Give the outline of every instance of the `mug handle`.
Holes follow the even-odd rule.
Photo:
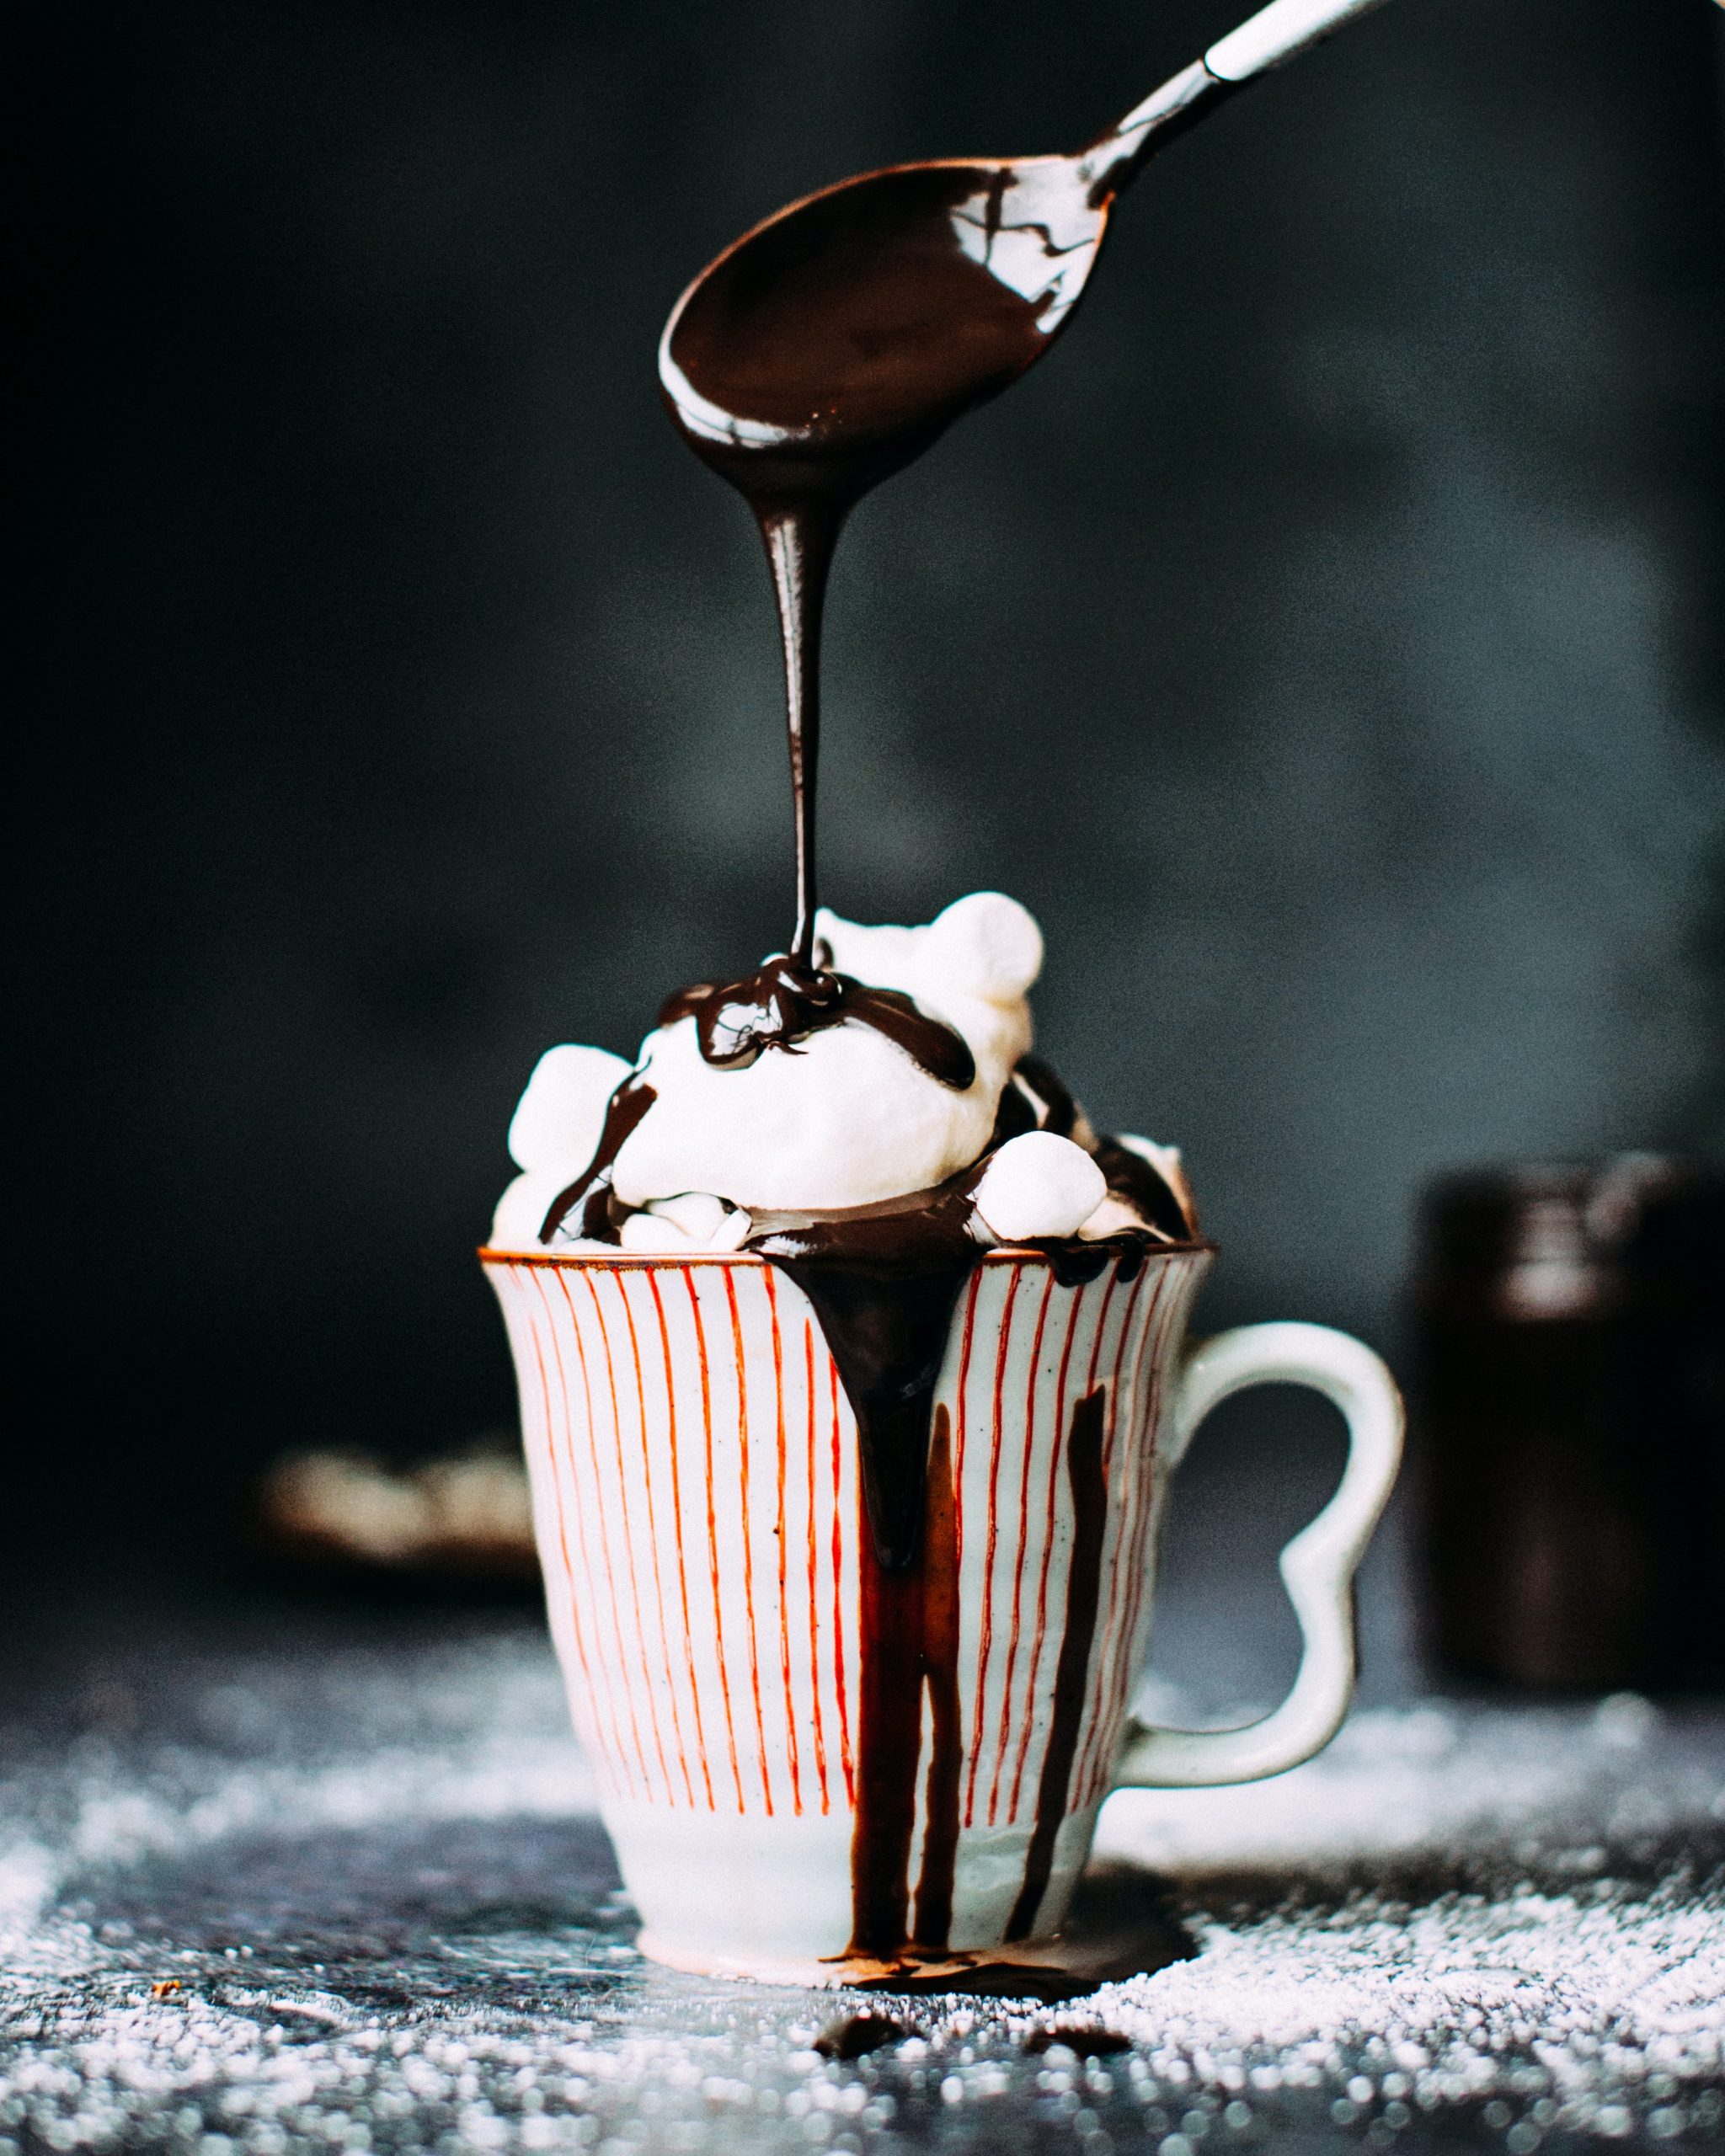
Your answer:
[[[1205,1733],[1143,1728],[1130,1737],[1116,1769],[1116,1787],[1204,1787],[1250,1781],[1277,1774],[1310,1758],[1333,1737],[1349,1706],[1356,1670],[1352,1578],[1393,1484],[1401,1454],[1404,1410],[1395,1381],[1382,1360],[1360,1342],[1338,1331],[1310,1323],[1275,1322],[1232,1329],[1195,1348],[1181,1374],[1168,1424],[1168,1468],[1177,1465],[1202,1418],[1221,1400],[1248,1386],[1268,1383],[1299,1383],[1322,1393],[1340,1409],[1348,1424],[1350,1450],[1340,1484],[1324,1509],[1282,1550],[1279,1565],[1302,1633],[1302,1654],[1294,1686],[1279,1706],[1261,1720],[1241,1728]]]

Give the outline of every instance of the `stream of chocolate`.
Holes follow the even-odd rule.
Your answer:
[[[771,568],[782,642],[796,847],[797,906],[793,939],[729,1007],[764,1006],[737,1034],[715,1036],[724,1054],[777,1039],[765,1007],[790,990],[806,1032],[841,1018],[814,948],[820,643],[824,598],[834,549],[846,515],[862,494],[926,450],[961,413],[1001,391],[1038,358],[1054,333],[1042,324],[1047,294],[1016,291],[987,262],[1012,178],[998,165],[929,164],[881,175],[868,187],[836,189],[759,229],[712,266],[683,298],[667,330],[661,369],[670,415],[694,451],[743,494],[756,519]]]

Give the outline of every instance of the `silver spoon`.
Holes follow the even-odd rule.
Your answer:
[[[838,183],[788,206],[739,238],[694,280],[674,307],[660,344],[660,377],[671,415],[694,450],[744,493],[759,520],[773,574],[785,652],[788,731],[796,818],[798,912],[788,963],[733,1002],[757,1014],[745,1026],[749,1044],[788,1038],[835,1006],[814,960],[814,823],[820,607],[832,549],[845,515],[862,494],[927,448],[960,414],[1003,390],[1044,354],[1070,319],[1095,265],[1114,200],[1156,151],[1251,80],[1379,3],[1379,0],[1274,0],[1076,155],[1009,159],[946,159],[886,168]]]
[[[695,447],[753,496],[777,478],[802,494],[814,478],[851,499],[918,451],[964,409],[997,392],[1043,354],[1066,323],[1092,274],[1115,200],[1157,151],[1242,86],[1381,3],[1377,0],[1274,0],[1144,99],[1097,141],[1074,155],[1005,159],[943,159],[886,168],[841,181],[786,207],[735,241],[694,280],[674,307],[660,344],[660,376],[674,416]]]

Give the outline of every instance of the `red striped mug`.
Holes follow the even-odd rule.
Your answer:
[[[934,1401],[923,1549],[909,1574],[877,1567],[861,1501],[855,1419],[812,1308],[796,1284],[758,1257],[481,1253],[510,1329],[552,1632],[648,1955],[686,1970],[829,1983],[1007,1953],[1058,1930],[1104,1797],[1116,1786],[1204,1786],[1267,1776],[1311,1756],[1339,1726],[1354,1686],[1351,1577],[1396,1475],[1401,1404],[1385,1365],[1348,1336],[1306,1324],[1247,1326],[1188,1350],[1186,1318],[1213,1251],[1188,1246],[1112,1262],[1092,1281],[1064,1285],[1039,1252],[990,1252],[959,1299]],[[1276,1380],[1311,1385],[1336,1401],[1350,1428],[1349,1461],[1336,1494],[1280,1561],[1305,1641],[1295,1687],[1275,1712],[1245,1730],[1199,1733],[1130,1729],[1126,1714],[1147,1650],[1156,1531],[1168,1475],[1208,1408],[1242,1386]]]

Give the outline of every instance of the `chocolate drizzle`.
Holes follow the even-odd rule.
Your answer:
[[[918,1945],[940,1949],[948,1944],[951,1924],[960,1814],[960,1789],[964,1756],[958,1671],[959,1631],[958,1502],[949,1415],[943,1406],[936,1409],[929,1454],[923,1564],[921,1645],[923,1678],[928,1701],[930,1754],[924,1790],[925,1833],[911,1939]]]
[[[907,994],[872,986],[818,964],[804,965],[791,953],[766,958],[755,973],[727,984],[695,984],[668,997],[659,1015],[661,1027],[692,1016],[701,1053],[706,1062],[724,1070],[748,1068],[767,1049],[796,1054],[798,1043],[823,1027],[848,1022],[869,1027],[895,1043],[932,1078],[953,1090],[964,1091],[975,1081],[975,1062],[968,1044],[955,1030],[921,1011]]]
[[[956,1513],[948,1413],[932,1401],[958,1302],[985,1249],[972,1231],[975,1193],[988,1154],[937,1189],[825,1218],[760,1215],[748,1246],[788,1273],[809,1296],[856,1415],[864,1526],[859,1559],[861,1691],[852,1870],[852,1955],[881,1958],[907,1947],[936,1951],[948,1943],[959,1830],[958,1607]],[[1009,1937],[1028,1936],[1051,1876],[1055,1837],[1065,1817],[1098,1603],[1107,1497],[1100,1459],[1107,1395],[1098,1389],[1077,1404],[1065,1448],[1075,1529],[1051,1730],[1025,1876]],[[1074,1236],[1038,1245],[1064,1286],[1096,1278],[1112,1264],[1123,1281],[1136,1275],[1149,1251],[1192,1239],[1183,1214],[1177,1238],[1145,1227],[1088,1241]],[[919,1769],[924,1758],[925,1699],[927,1734],[922,1862],[912,1912],[910,1879]],[[1036,1111],[1015,1083],[1007,1085],[996,1130],[1025,1116],[1033,1128]],[[1039,1073],[1038,1097],[1047,1107],[1050,1079]],[[1179,1203],[1164,1183],[1160,1205]]]
[[[852,1927],[850,1954],[889,1957],[906,1945],[944,1949],[950,1929],[959,1827],[963,1743],[959,1717],[957,1527],[949,1422],[944,1407],[937,1410],[928,1453],[928,1496],[925,1532],[911,1566],[895,1570],[866,1560],[862,1571],[862,1641],[857,1803],[852,1841]],[[927,1698],[930,1736],[922,1855],[913,1914],[910,1876]]]
[[[1034,361],[1051,338],[1044,290],[1018,291],[989,260],[1013,179],[1000,164],[947,163],[911,168],[825,192],[758,227],[713,263],[680,299],[661,341],[660,377],[670,416],[696,453],[742,493],[756,517],[771,568],[782,638],[797,845],[798,912],[791,956],[805,967],[812,958],[816,889],[814,851],[821,607],[833,553],[846,515],[867,491],[921,453],[965,410],[1000,392]],[[1086,220],[1099,237],[1103,216]]]
[[[594,1156],[581,1174],[552,1202],[537,1235],[541,1244],[548,1245],[560,1235],[615,1245],[620,1240],[612,1214],[612,1175],[617,1155],[657,1098],[654,1090],[639,1073],[632,1073],[611,1096]]]
[[[959,1723],[957,1516],[948,1410],[932,1404],[956,1306],[984,1248],[972,1232],[975,1189],[988,1159],[933,1190],[827,1218],[760,1215],[749,1246],[789,1274],[811,1301],[857,1417],[864,1524],[859,1558],[861,1690],[852,1867],[852,1955],[875,1958],[945,1947],[950,1930],[964,1745]],[[1024,1880],[1008,1937],[1028,1936],[1051,1876],[1056,1836],[1065,1814],[1098,1605],[1106,1506],[1102,1450],[1107,1396],[1097,1389],[1077,1404],[1065,1444],[1075,1526],[1052,1721]],[[1075,1236],[1039,1246],[1064,1286],[1094,1278],[1112,1264],[1129,1280],[1167,1237],[1143,1228],[1087,1242]],[[910,1876],[919,1779],[925,1756],[923,1854],[912,1908]],[[1023,1091],[1009,1083],[996,1127],[1037,1116]],[[1034,1089],[1044,1113],[1056,1093],[1076,1123],[1077,1112],[1050,1073],[1037,1072]],[[1192,1235],[1182,1215],[1178,1241]]]
[[[1102,1559],[1107,1519],[1107,1491],[1103,1460],[1106,1396],[1099,1390],[1090,1393],[1075,1407],[1066,1444],[1066,1470],[1075,1520],[1066,1590],[1065,1622],[1055,1682],[1050,1725],[1023,1885],[1005,1935],[1008,1942],[1029,1937],[1050,1879],[1058,1832],[1066,1815],[1071,1773],[1081,1734],[1089,1665],[1099,1606]]]
[[[755,515],[769,561],[781,630],[796,845],[797,918],[789,957],[802,973],[812,971],[817,892],[815,845],[821,622],[830,561],[846,515],[864,493],[925,450],[964,409],[999,392],[1034,360],[1049,339],[1038,325],[1042,298],[1021,296],[964,248],[958,210],[981,183],[998,212],[1001,177],[978,168],[941,166],[894,175],[888,188],[840,189],[758,230],[712,265],[681,299],[665,332],[660,369],[669,412],[692,449],[743,494]]]
[[[1039,1058],[1028,1055],[1021,1058],[1013,1072],[1012,1088],[1032,1106],[1032,1122],[1027,1128],[1040,1128],[1062,1137],[1072,1138],[1081,1122],[1081,1113],[1073,1097],[1052,1068]]]
[[[794,1279],[814,1307],[857,1418],[861,1472],[872,1555],[884,1573],[902,1573],[915,1565],[920,1548],[932,1397],[958,1299],[984,1250],[972,1234],[974,1167],[932,1191],[825,1216],[758,1215],[749,1246]]]

